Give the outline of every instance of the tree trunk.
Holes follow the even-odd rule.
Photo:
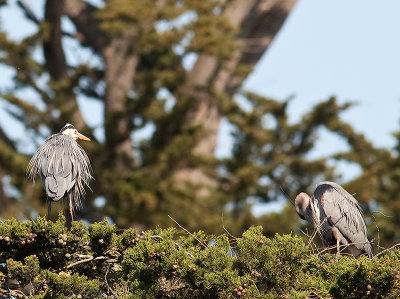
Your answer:
[[[188,87],[186,87],[198,102],[187,114],[187,120],[196,125],[202,126],[205,135],[194,148],[193,154],[208,157],[213,157],[216,146],[218,132],[223,115],[214,99],[211,99],[209,93],[202,91],[212,88],[218,93],[225,92],[231,96],[236,92],[248,74],[239,75],[235,74],[236,68],[243,64],[252,69],[258,61],[282,26],[286,18],[294,6],[297,0],[261,0],[232,0],[228,5],[223,13],[230,21],[233,26],[239,28],[238,40],[243,41],[243,47],[236,49],[232,54],[230,60],[222,65],[216,56],[205,54],[199,56],[188,78]],[[213,180],[200,171],[192,169],[181,169],[175,175],[175,179],[198,184],[203,184],[208,187],[216,186]],[[202,194],[208,194],[203,189]]]
[[[55,81],[61,81],[67,79],[67,66],[62,44],[61,17],[64,10],[64,0],[47,0],[45,4],[45,20],[50,26],[49,34],[44,38],[43,45],[44,55],[46,63],[45,65],[51,77]],[[54,100],[60,108],[61,114],[61,119],[54,124],[55,127],[60,127],[67,122],[71,122],[80,130],[85,127],[85,123],[81,113],[77,104],[76,98],[72,90],[67,90],[61,89]]]
[[[106,87],[104,96],[105,110],[104,108],[106,140],[106,145],[110,154],[106,160],[121,174],[126,172],[133,165],[134,155],[132,143],[130,138],[131,128],[129,115],[126,109],[126,95],[131,88],[135,74],[138,61],[137,55],[132,51],[136,38],[136,30],[133,28],[125,33],[122,37],[115,37],[111,38],[99,28],[99,20],[92,15],[96,8],[81,0],[67,0],[65,7],[65,12],[75,25],[82,36],[82,42],[88,45],[98,54],[103,57],[105,65],[105,83]]]
[[[131,131],[130,118],[126,108],[127,93],[131,88],[136,68],[138,61],[138,57],[132,52],[132,44],[135,39],[132,33],[123,37],[113,39],[109,45],[104,49],[103,54],[106,66],[105,75],[106,87],[104,99],[105,103],[105,126],[107,143],[111,153],[114,157],[118,157],[117,166],[116,171],[123,171],[132,166],[134,161],[133,148],[130,136]]]

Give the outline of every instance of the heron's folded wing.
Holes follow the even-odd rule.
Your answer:
[[[64,149],[55,147],[54,150],[45,161],[42,166],[42,177],[45,177],[45,182],[46,192],[48,197],[54,200],[58,200],[62,198],[72,187],[75,182],[75,178],[72,177],[72,162],[68,154]]]
[[[54,201],[56,201],[60,199],[59,197],[58,199],[57,192],[58,186],[57,182],[53,176],[47,176],[49,177],[45,177],[44,182],[45,190],[48,198]]]
[[[332,225],[336,226],[344,237],[349,240],[349,242],[354,243],[357,248],[362,249],[364,248],[365,244],[369,243],[366,234],[366,226],[360,206],[353,196],[348,193],[348,192],[338,185],[329,183],[330,184],[320,184],[315,191],[315,195],[320,197],[321,206]]]

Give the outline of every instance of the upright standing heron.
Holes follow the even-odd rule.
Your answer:
[[[298,214],[301,218],[311,223],[317,230],[324,245],[328,247],[337,245],[337,252],[339,252],[339,244],[348,245],[351,252],[355,257],[365,253],[371,258],[373,257],[371,246],[367,237],[366,226],[362,210],[356,199],[339,185],[333,182],[326,181],[317,184],[316,188],[312,197],[303,192],[298,195],[295,200],[295,207]]]
[[[73,210],[81,206],[81,199],[85,193],[84,185],[88,186],[89,181],[92,179],[92,170],[89,159],[82,147],[77,143],[77,139],[90,141],[90,139],[78,132],[76,128],[70,124],[66,124],[59,132],[48,137],[44,143],[35,154],[30,161],[28,167],[29,176],[32,180],[36,175],[40,175],[48,200],[48,210],[47,217],[48,219],[51,211],[51,202],[58,201],[64,197],[68,197],[69,201],[69,208],[71,216],[71,221],[73,221]]]

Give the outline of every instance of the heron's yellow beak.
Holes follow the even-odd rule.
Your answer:
[[[87,141],[91,141],[90,138],[89,138],[84,135],[80,133],[77,133],[78,140],[79,139],[86,140]]]

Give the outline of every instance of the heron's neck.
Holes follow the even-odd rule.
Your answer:
[[[312,220],[314,225],[318,226],[321,220],[320,217],[320,209],[318,200],[313,197],[315,196],[312,196],[310,201],[310,205],[309,207],[311,211],[310,210],[313,219]]]

